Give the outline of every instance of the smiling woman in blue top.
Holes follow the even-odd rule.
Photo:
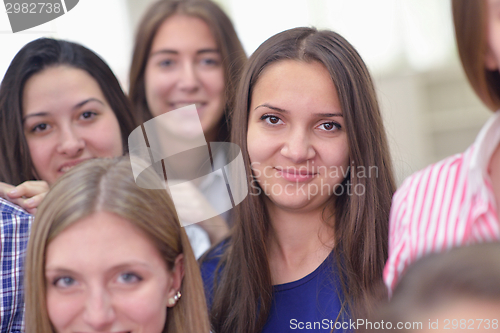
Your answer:
[[[242,147],[251,194],[236,208],[235,227],[231,236],[203,258],[202,269],[214,332],[279,332],[301,327],[319,329],[339,327],[350,318],[364,314],[370,298],[381,284],[383,266],[387,257],[388,217],[392,195],[395,188],[386,137],[370,75],[359,55],[347,41],[334,32],[298,27],[273,36],[261,45],[251,57],[240,82],[232,123],[232,141]]]

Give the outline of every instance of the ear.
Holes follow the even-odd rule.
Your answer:
[[[171,270],[171,273],[172,281],[168,294],[168,298],[173,298],[176,293],[181,290],[180,289],[182,284],[182,282],[184,275],[184,257],[182,253],[177,256],[172,272]],[[167,305],[168,307],[172,307],[176,304],[175,303],[172,305]]]
[[[486,70],[487,69],[491,71],[495,71],[499,70],[499,65],[497,60],[493,51],[492,51],[490,46],[488,46],[484,58]]]

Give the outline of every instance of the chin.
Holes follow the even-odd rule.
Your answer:
[[[320,202],[314,198],[308,198],[307,195],[284,195],[280,196],[274,196],[268,197],[269,199],[275,206],[285,210],[304,210],[302,209],[310,210],[314,209],[320,206],[323,207],[325,202],[324,201]]]

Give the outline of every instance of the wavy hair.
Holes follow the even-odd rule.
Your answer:
[[[107,64],[95,53],[81,45],[66,41],[47,38],[40,38],[25,45],[16,55],[9,66],[0,86],[0,182],[16,185],[28,180],[40,180],[34,169],[23,129],[23,110],[22,99],[25,84],[32,76],[43,71],[44,69],[63,65],[83,70],[95,79],[114,113],[120,126],[124,153],[127,149],[127,139],[129,134],[139,125],[132,111],[131,105],[121,88],[120,84]]]

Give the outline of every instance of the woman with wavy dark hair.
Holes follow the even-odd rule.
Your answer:
[[[127,98],[123,92],[118,81],[109,67],[98,55],[81,45],[63,40],[41,38],[26,44],[15,56],[6,72],[0,87],[0,196],[21,206],[29,211],[34,212],[51,184],[71,167],[86,159],[96,157],[113,157],[121,155],[125,152],[128,135],[138,125]]]
[[[229,238],[206,255],[202,261],[202,271],[210,309],[213,332],[274,332],[292,329],[325,329],[346,328],[349,319],[364,315],[369,309],[368,301],[379,291],[384,263],[387,257],[388,217],[392,197],[395,187],[386,136],[370,74],[356,50],[337,33],[306,28],[296,28],[277,34],[263,43],[250,58],[240,81],[232,123],[231,140],[242,148],[250,190],[249,196],[236,208],[234,229]]]

